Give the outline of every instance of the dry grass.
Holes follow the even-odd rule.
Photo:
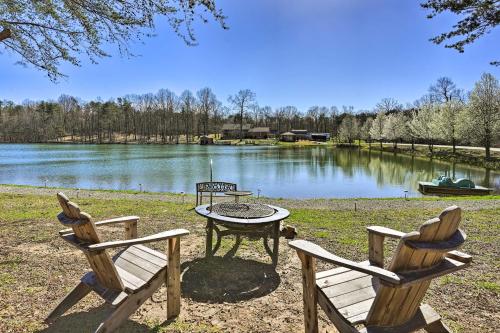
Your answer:
[[[82,208],[98,219],[132,214],[141,216],[139,234],[144,235],[181,226],[193,232],[182,242],[181,248],[183,275],[182,313],[179,319],[165,324],[166,306],[162,289],[121,327],[120,332],[302,332],[302,313],[300,263],[294,252],[281,239],[279,265],[275,271],[270,266],[270,259],[264,255],[262,242],[245,241],[234,258],[219,257],[210,263],[203,259],[204,245],[204,221],[193,212],[191,203],[160,201],[154,195],[137,200],[130,198],[113,198],[113,192],[104,192],[104,197],[76,199]],[[60,211],[54,195],[1,193],[0,199],[0,332],[90,332],[108,312],[96,296],[89,296],[49,328],[43,322],[43,318],[88,268],[84,256],[56,237],[61,228],[54,216]],[[469,238],[463,250],[475,256],[472,268],[434,281],[426,299],[444,318],[446,323],[458,332],[494,332],[500,317],[499,291],[500,261],[499,241],[500,209],[486,204],[491,201],[470,199],[462,224]],[[408,231],[413,230],[427,218],[433,217],[454,200],[449,198],[445,201],[421,201],[423,206],[415,207],[390,206],[391,200],[381,209],[354,211],[345,209],[305,208],[294,201],[281,200],[280,205],[291,210],[292,215],[286,222],[298,227],[300,237],[314,240],[336,254],[357,260],[365,260],[367,247],[365,226],[376,224]],[[117,239],[122,237],[121,226],[103,228],[104,239]],[[323,331],[333,332],[333,328],[322,314],[320,322]],[[219,255],[231,248],[232,240],[228,239],[224,243]],[[388,242],[387,251],[394,249],[395,243]],[[165,243],[154,244],[157,249],[163,249]]]

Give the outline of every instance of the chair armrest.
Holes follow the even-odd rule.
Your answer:
[[[86,247],[88,251],[99,251],[104,250],[110,248],[122,247],[153,242],[160,241],[182,236],[189,234],[189,231],[185,229],[176,229],[172,230],[166,231],[152,235],[144,237],[126,240],[112,241],[95,244],[90,245]]]
[[[384,243],[385,237],[397,238],[398,239],[404,236],[405,233],[385,227],[379,226],[367,226],[368,233],[369,249],[369,260],[371,264],[383,268],[384,262]]]
[[[395,238],[400,238],[405,235],[405,233],[390,228],[379,226],[368,226],[367,229],[369,233],[373,233],[381,236]]]
[[[311,242],[303,240],[297,240],[289,243],[289,246],[310,256],[336,265],[348,268],[374,276],[393,284],[399,284],[403,281],[398,274],[379,267],[369,265],[365,265],[334,255],[321,247]]]
[[[100,221],[96,222],[95,223],[96,226],[111,224],[120,223],[134,222],[138,222],[140,218],[137,216],[124,216],[126,217],[121,217],[110,219]]]

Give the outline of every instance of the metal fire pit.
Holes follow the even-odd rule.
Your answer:
[[[207,218],[206,251],[206,257],[212,257],[220,247],[222,236],[232,235],[236,236],[236,242],[230,252],[236,253],[238,247],[241,241],[240,236],[244,236],[254,239],[262,238],[266,250],[271,257],[274,266],[277,266],[280,228],[280,222],[289,216],[288,210],[274,206],[261,204],[237,203],[219,203],[211,205],[202,205],[195,208],[196,213]],[[212,245],[214,231],[216,234],[216,243],[214,247]],[[270,237],[273,241],[273,248],[271,249],[268,243]]]
[[[211,206],[212,213],[215,213],[221,216],[236,218],[242,218],[246,219],[261,218],[272,216],[276,211],[269,206],[263,204],[231,203],[218,203]]]

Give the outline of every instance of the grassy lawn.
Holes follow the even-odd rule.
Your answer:
[[[260,267],[265,271],[270,261],[266,256],[261,242],[245,240],[238,251],[232,274],[227,275],[231,267],[223,260],[210,264],[200,261],[204,253],[204,220],[195,214],[191,203],[146,200],[115,199],[110,191],[109,198],[73,198],[83,210],[90,213],[96,220],[125,215],[140,215],[139,235],[145,235],[181,226],[193,232],[182,244],[182,263],[194,276],[186,273],[183,278],[182,314],[177,321],[161,325],[166,310],[164,302],[157,302],[163,295],[157,295],[146,303],[120,330],[126,332],[218,332],[222,331],[263,332],[294,332],[302,330],[302,309],[299,262],[294,252],[281,241],[279,266],[269,282],[269,275],[261,280],[250,267]],[[87,266],[84,256],[58,238],[57,231],[63,228],[55,217],[60,210],[54,195],[27,195],[0,193],[0,321],[0,332],[60,332],[65,331],[86,332],[97,325],[104,315],[97,297],[89,296],[49,329],[43,322],[44,316],[71,287],[75,285]],[[500,291],[500,207],[481,209],[481,203],[498,197],[467,199],[478,204],[476,209],[463,211],[462,227],[469,236],[463,251],[473,255],[473,265],[469,269],[435,280],[426,299],[444,318],[445,322],[457,332],[494,332],[500,311],[498,299]],[[334,253],[355,260],[367,260],[367,235],[365,227],[369,225],[381,225],[405,231],[414,230],[427,219],[436,216],[440,210],[453,203],[453,198],[446,198],[441,209],[402,207],[359,211],[322,209],[293,207],[293,201],[281,200],[282,205],[293,213],[286,223],[298,227],[299,237],[313,240]],[[237,289],[248,287],[242,277],[248,282],[271,283],[268,290],[254,297],[240,298]],[[121,226],[103,228],[104,239],[120,239],[123,233]],[[322,314],[319,325],[330,332],[332,327]],[[222,243],[221,254],[231,248],[231,238]],[[385,246],[388,254],[397,244],[390,240]],[[216,277],[230,282],[217,284]],[[156,248],[163,249],[165,244],[155,244]],[[226,295],[223,288],[231,288]]]

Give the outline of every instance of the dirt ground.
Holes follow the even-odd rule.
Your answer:
[[[120,328],[118,332],[303,332],[303,317],[300,261],[285,239],[281,238],[278,267],[274,269],[261,241],[244,241],[235,256],[230,255],[233,238],[224,242],[216,257],[210,261],[204,259],[205,235],[204,222],[191,211],[184,214],[184,220],[173,217],[166,210],[163,218],[151,215],[140,222],[138,234],[143,235],[177,227],[185,227],[192,232],[181,241],[182,292],[180,317],[174,321],[166,322],[166,291],[164,286],[150,299]],[[36,200],[21,194],[21,199],[5,195],[0,198],[4,203],[3,210],[12,210],[12,214],[0,221],[0,332],[92,332],[109,312],[96,295],[92,293],[49,327],[43,323],[43,318],[78,281],[88,267],[83,255],[56,236],[60,227],[52,214],[58,210],[56,203],[44,212],[47,217],[30,218],[27,214],[34,209],[56,199],[39,194]],[[477,257],[473,267],[453,275],[447,280],[438,280],[433,283],[426,299],[456,332],[495,332],[500,318],[497,283],[499,269],[497,236],[499,216],[485,217],[485,223],[496,222],[490,236],[479,239],[472,237],[465,251]],[[344,249],[340,255],[351,259],[364,260],[367,254],[357,246],[348,247],[339,243],[337,238],[320,239],[315,240],[328,249]],[[123,235],[121,226],[111,226],[103,232],[106,239],[119,239]],[[320,332],[337,332],[320,310]],[[490,208],[492,201],[469,203],[470,211]],[[484,288],[463,281],[495,281],[492,286]],[[314,237],[301,226],[298,235],[308,238]],[[165,243],[151,246],[163,252]],[[22,205],[33,202],[34,206],[20,207],[17,200],[22,200]],[[417,216],[422,221],[433,216]],[[89,209],[82,209],[90,211],[92,201],[87,199]],[[291,209],[292,202],[285,202],[287,208]],[[325,269],[325,265],[320,264],[318,269]]]

